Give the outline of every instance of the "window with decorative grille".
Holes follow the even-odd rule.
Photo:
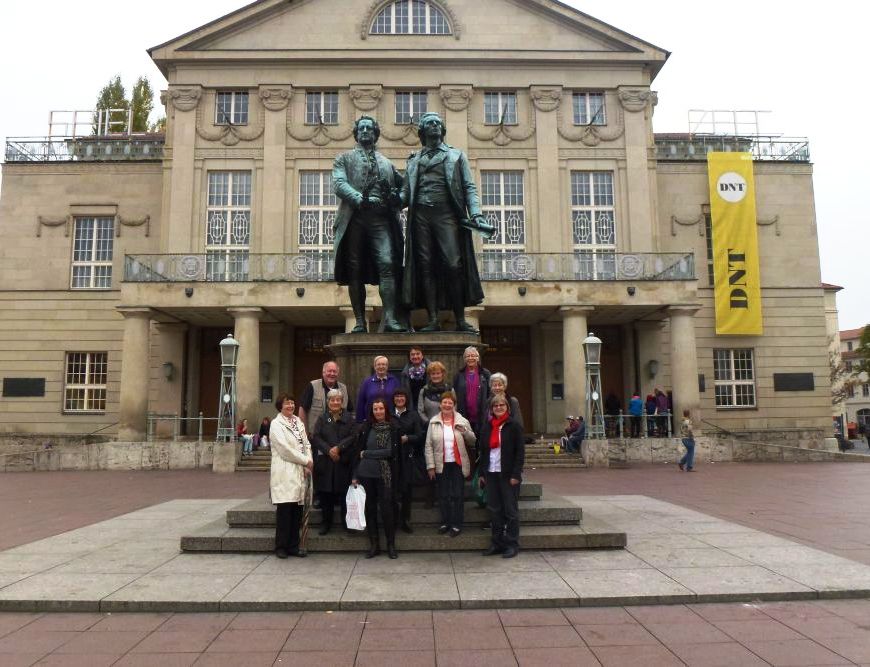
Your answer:
[[[604,96],[603,92],[573,92],[573,116],[575,125],[606,125],[606,114]]]
[[[524,175],[522,171],[482,171],[481,176],[481,200],[483,213],[496,230],[496,234],[490,239],[483,239],[483,269],[484,279],[489,280],[512,279],[511,258],[524,252],[526,239],[524,197]]]
[[[395,120],[396,124],[410,124],[418,122],[419,118],[427,111],[427,93],[414,91],[397,91],[395,95]]]
[[[72,263],[71,270],[71,289],[107,289],[111,287],[114,232],[114,217],[82,217],[75,219]]]
[[[756,406],[753,349],[714,349],[714,368],[715,402],[717,408],[750,408]]]
[[[312,260],[309,266],[312,280],[330,280],[334,270],[334,259],[333,248],[337,198],[333,190],[333,180],[331,171],[301,171],[300,175],[299,208],[299,253]]]
[[[398,0],[388,4],[379,11],[373,22],[370,30],[370,34],[415,34],[446,35],[453,34],[450,25],[443,11],[432,3],[425,0]]]
[[[247,281],[249,269],[249,256],[251,225],[251,172],[228,171],[226,172],[208,172],[208,179],[206,241],[206,273],[208,281]]]
[[[339,107],[338,96],[338,92],[334,91],[315,91],[306,93],[306,105],[305,124],[312,125],[335,125],[339,123],[338,112]]]
[[[66,356],[65,365],[64,412],[105,412],[106,408],[107,374],[107,352],[68,352]]]
[[[248,125],[248,109],[249,95],[247,92],[225,91],[218,91],[216,95],[215,116],[215,125]]]
[[[616,278],[616,228],[615,219],[613,174],[609,172],[589,172],[573,171],[571,175],[571,196],[572,226],[575,261],[575,276],[581,280],[609,280]]]
[[[484,96],[484,120],[485,124],[498,124],[513,125],[517,124],[517,98],[515,92],[486,92]]]

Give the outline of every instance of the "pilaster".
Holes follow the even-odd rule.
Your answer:
[[[586,381],[585,374],[585,357],[582,346],[582,341],[588,336],[588,315],[595,309],[591,306],[562,306],[560,310],[563,323],[563,366],[565,410],[567,414],[584,414],[585,410]]]
[[[139,442],[145,440],[148,403],[150,334],[150,323],[152,312],[149,308],[139,307],[119,307],[118,310],[124,318],[124,326],[121,371],[118,441],[126,442]]]

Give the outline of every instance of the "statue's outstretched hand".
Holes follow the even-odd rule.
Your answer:
[[[479,214],[472,217],[473,218],[475,225],[479,230],[487,239],[491,239],[495,237],[497,232],[496,227],[487,220],[485,216]]]

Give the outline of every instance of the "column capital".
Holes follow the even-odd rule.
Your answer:
[[[573,305],[571,306],[560,306],[559,311],[562,315],[563,318],[573,315],[585,315],[593,311],[594,311],[594,306],[588,305]]]
[[[701,304],[682,304],[680,305],[672,305],[667,307],[666,312],[669,317],[682,315],[692,317],[701,308]]]
[[[292,96],[292,87],[289,85],[263,84],[259,86],[258,95],[265,108],[270,111],[282,111],[286,109]]]
[[[119,306],[115,308],[124,318],[150,318],[154,315],[152,309],[148,307],[132,306]]]
[[[264,309],[260,307],[251,307],[245,306],[243,307],[233,307],[227,308],[227,312],[235,319],[239,319],[245,317],[250,317],[260,319],[265,313]]]

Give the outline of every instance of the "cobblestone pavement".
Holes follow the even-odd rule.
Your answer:
[[[0,614],[0,664],[5,666],[58,665],[63,667],[212,665],[253,667],[272,665],[331,667],[361,665],[444,666],[463,665],[504,667],[510,665],[557,667],[562,665],[665,666],[845,665],[870,664],[870,600],[756,603],[515,610],[239,613],[189,614]]]

